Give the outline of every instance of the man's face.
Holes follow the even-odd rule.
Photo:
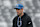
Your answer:
[[[21,14],[23,11],[23,9],[16,9],[17,15],[21,15]]]

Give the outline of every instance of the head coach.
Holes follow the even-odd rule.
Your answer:
[[[17,4],[15,8],[13,9],[16,9],[17,15],[13,20],[13,26],[11,27],[33,27],[32,21],[30,17],[25,13],[23,13],[23,5],[21,4]]]

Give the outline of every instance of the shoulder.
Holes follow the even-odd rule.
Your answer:
[[[14,22],[16,20],[17,16],[15,16],[13,20]]]
[[[26,13],[24,13],[25,17],[30,18],[30,16]]]
[[[25,16],[27,20],[31,20],[31,17],[26,13],[25,12]]]

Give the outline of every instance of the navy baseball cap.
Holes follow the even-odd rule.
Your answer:
[[[21,4],[17,4],[15,8],[13,9],[22,9],[23,7],[23,5]]]

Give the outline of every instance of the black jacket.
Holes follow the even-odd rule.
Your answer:
[[[33,27],[32,21],[30,17],[25,13],[24,14],[21,18],[22,20],[22,26],[20,27]],[[11,27],[17,27],[17,22],[18,16],[16,16],[13,20],[13,26]]]

